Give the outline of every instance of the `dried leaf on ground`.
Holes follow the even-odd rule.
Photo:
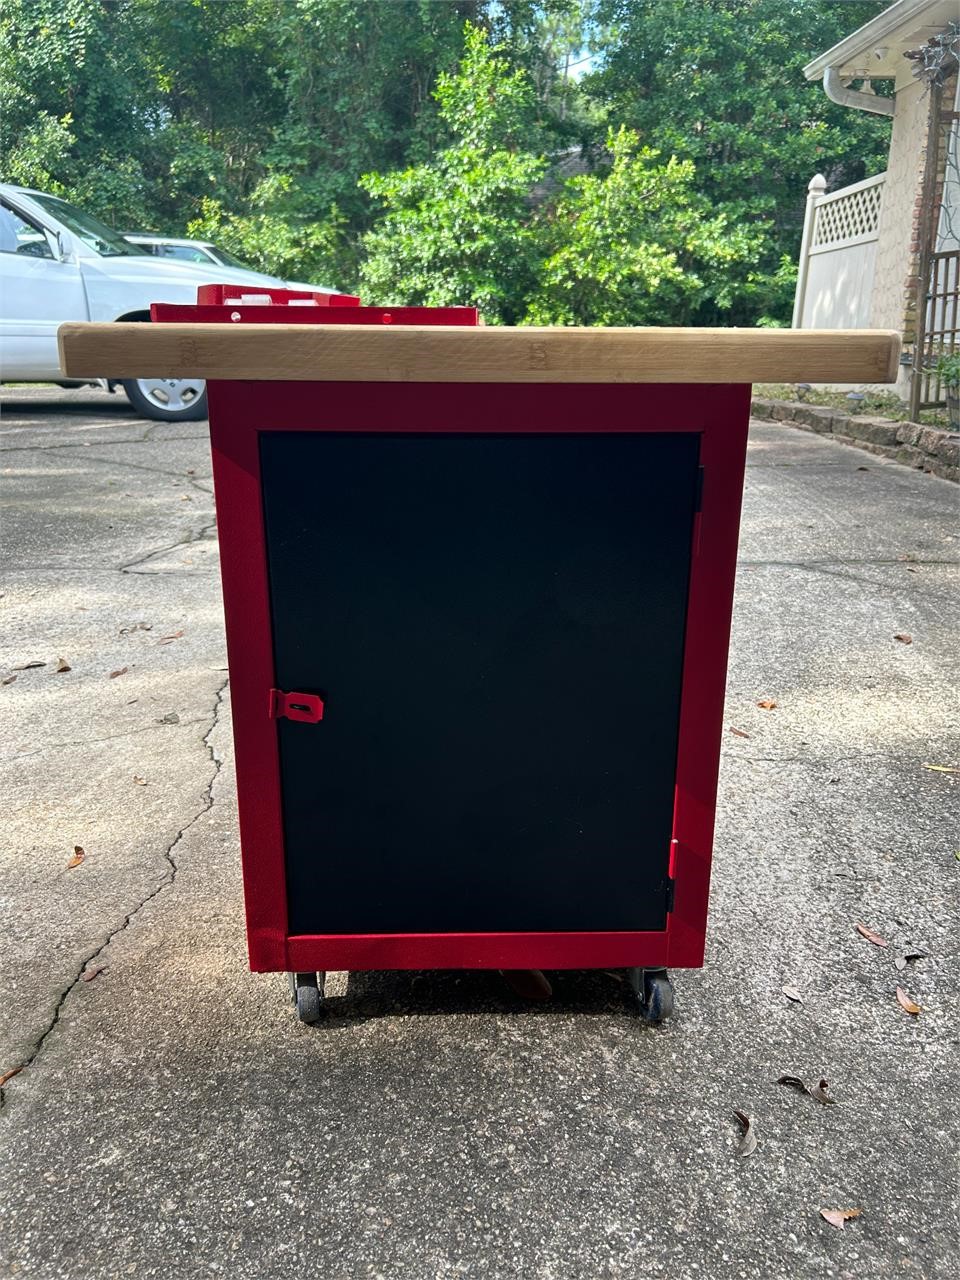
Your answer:
[[[14,667],[13,671],[21,671],[43,667],[47,665],[45,661],[33,660]]]
[[[843,1229],[846,1221],[857,1218],[864,1212],[860,1208],[838,1209],[828,1209],[822,1208],[818,1211],[824,1219],[833,1226],[839,1229]]]
[[[896,998],[901,1007],[908,1013],[912,1015],[918,1015],[921,1011],[921,1006],[915,1003],[902,987],[896,987]]]
[[[129,671],[129,667],[125,666],[109,673],[109,678],[114,679],[125,674]]]
[[[65,659],[61,657],[58,661],[57,665],[55,669],[56,673],[63,673],[70,672],[72,669],[69,663]]]
[[[737,1154],[742,1157],[746,1157],[754,1153],[757,1148],[757,1141],[754,1122],[742,1110],[734,1109],[733,1113],[744,1127],[744,1133]]]
[[[895,957],[894,963],[898,971],[903,972],[906,968],[909,961],[925,957],[927,953],[921,950],[913,950],[904,952]]]
[[[797,1076],[783,1075],[776,1080],[778,1084],[792,1087],[824,1104],[834,1104],[835,1100],[826,1093],[829,1087],[827,1080],[821,1078],[816,1085],[810,1085]]]
[[[17,678],[17,674],[13,674],[1,680],[3,685],[8,685],[14,682]]]
[[[960,773],[960,766],[951,766],[927,763],[923,763],[921,767],[928,770],[952,774]]]
[[[766,699],[764,700],[758,701],[756,705],[761,709],[768,710],[776,709],[778,705],[777,702],[771,699]]]
[[[184,630],[180,630],[170,634],[161,638],[157,643],[160,645],[168,644],[184,635]]]
[[[913,640],[911,635],[899,633],[893,636],[894,639],[904,644],[912,644]]]
[[[858,933],[873,944],[879,947],[888,947],[888,941],[860,922],[856,922],[855,928]]]
[[[730,731],[736,736],[747,739],[750,738],[750,734],[734,726],[730,726]]]
[[[165,724],[177,724],[181,721],[177,712],[171,712],[158,719],[156,723]]]
[[[134,775],[133,780],[135,784],[143,786],[147,785],[147,780],[143,777],[138,775]]]
[[[23,1064],[21,1064],[7,1071],[0,1076],[0,1088],[8,1082],[12,1078],[18,1074],[24,1069]]]
[[[99,966],[92,969],[85,970],[81,976],[84,982],[90,982],[105,971],[106,966]]]
[[[793,986],[783,985],[782,990],[783,994],[791,1001],[799,1003],[803,1003],[803,996],[799,989]]]
[[[83,848],[79,846],[75,846],[73,855],[66,865],[66,869],[72,869],[82,864],[86,856]]]

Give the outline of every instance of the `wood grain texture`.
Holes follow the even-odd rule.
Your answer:
[[[654,328],[500,328],[349,326],[297,324],[219,324],[67,323],[59,329],[61,367],[66,377],[155,378],[197,377],[230,380],[429,382],[482,383],[609,383],[892,382],[896,377],[900,351],[900,336],[893,331]]]

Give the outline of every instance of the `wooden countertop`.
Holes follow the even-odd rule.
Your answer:
[[[59,328],[60,363],[65,377],[154,378],[397,382],[606,383],[892,382],[896,379],[901,346],[899,333],[885,330],[826,330],[666,328],[536,328],[296,324],[66,323]]]

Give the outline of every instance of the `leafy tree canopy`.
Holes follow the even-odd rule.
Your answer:
[[[811,58],[875,15],[882,3],[829,3],[824,0],[599,0],[596,14],[605,27],[605,52],[600,68],[585,80],[584,91],[615,120],[635,129],[643,143],[695,164],[697,189],[736,226],[746,221],[765,230],[762,264],[774,278],[785,254],[795,258],[803,219],[806,187],[814,172],[823,171],[834,188],[883,170],[889,141],[889,121],[831,103],[818,85],[807,83],[801,69]],[[749,322],[755,294],[745,292],[745,306],[734,308],[734,322]],[[776,282],[771,278],[768,296],[776,296]]]
[[[489,321],[517,324],[535,279],[539,247],[530,207],[530,191],[547,167],[545,159],[518,147],[530,135],[535,106],[532,88],[524,70],[511,71],[506,61],[490,49],[486,31],[468,24],[464,56],[458,73],[440,75],[436,90],[441,119],[450,131],[453,141],[430,162],[400,172],[365,176],[360,184],[384,205],[385,214],[365,236],[361,281],[364,294],[373,303],[478,304]]]
[[[824,0],[249,0],[6,0],[0,11],[0,154],[5,179],[66,194],[118,227],[215,238],[250,263],[290,278],[313,279],[389,301],[480,302],[489,319],[510,323],[533,317],[572,322],[780,323],[788,319],[807,181],[819,169],[835,187],[883,169],[890,121],[837,107],[801,76],[802,65],[883,6]]]
[[[607,138],[612,164],[608,172],[588,174],[570,179],[544,229],[545,240],[553,250],[545,261],[526,319],[535,324],[596,324],[619,325],[693,322],[701,311],[729,310],[735,293],[732,281],[755,263],[762,249],[762,234],[745,226],[732,226],[726,214],[712,212],[709,199],[696,189],[696,170],[691,160],[662,160],[658,152],[641,146],[637,133],[622,127]]]

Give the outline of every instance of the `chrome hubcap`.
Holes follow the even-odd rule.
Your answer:
[[[201,379],[142,379],[137,381],[137,386],[146,399],[156,406],[169,412],[175,412],[189,408],[202,396],[205,384]]]

